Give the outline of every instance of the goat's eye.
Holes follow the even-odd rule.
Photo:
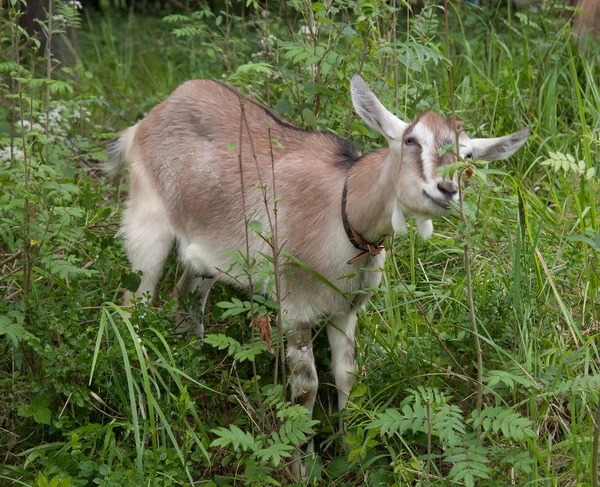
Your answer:
[[[416,143],[416,141],[414,137],[407,137],[405,140],[405,144],[408,145],[415,145]]]
[[[469,153],[465,156],[465,159],[473,159],[473,153],[471,152]]]

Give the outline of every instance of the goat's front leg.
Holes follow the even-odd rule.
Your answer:
[[[287,328],[287,358],[289,370],[293,404],[301,404],[308,409],[311,419],[318,388],[318,378],[314,360],[312,344],[312,324],[293,322]],[[306,477],[306,471],[304,459],[297,459],[292,462],[292,472],[295,477]],[[314,453],[314,444],[312,440],[301,446],[302,450],[310,454]]]
[[[346,406],[350,391],[355,381],[355,347],[354,343],[357,320],[356,312],[348,315],[333,315],[330,319],[330,324],[327,325],[327,334],[331,350],[332,362],[332,370],[335,380],[338,397],[338,407],[340,411]]]
[[[318,379],[314,360],[312,344],[312,325],[301,323],[295,323],[287,328],[288,343],[287,348],[287,357],[290,374],[290,378],[292,393],[292,402],[295,404],[300,404],[304,406],[309,410],[309,414],[311,418],[318,387]]]

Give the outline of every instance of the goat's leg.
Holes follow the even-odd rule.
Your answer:
[[[177,317],[177,326],[176,331],[182,333],[188,331],[189,327],[186,323],[186,318],[190,318],[196,334],[202,340],[204,333],[204,326],[203,319],[206,305],[210,291],[215,281],[215,278],[209,278],[197,277],[193,270],[186,268],[182,276],[173,290],[173,298],[183,299],[188,294],[198,290],[198,298],[190,301],[186,310],[178,312]]]
[[[332,370],[335,380],[338,397],[338,407],[340,411],[346,406],[349,394],[355,380],[354,374],[355,370],[355,347],[354,343],[357,320],[356,312],[348,315],[333,315],[330,319],[330,324],[327,325],[327,333],[332,355]]]
[[[305,324],[296,324],[287,330],[288,343],[287,352],[287,357],[290,373],[290,377],[292,392],[292,402],[295,404],[302,404],[308,409],[311,417],[316,397],[318,386],[318,379],[315,366],[312,345],[312,326]]]
[[[314,361],[312,345],[312,325],[296,322],[287,328],[287,360],[289,369],[293,404],[303,404],[308,410],[311,419],[318,388],[318,378]],[[306,476],[306,470],[304,459],[292,463],[292,471],[295,476]],[[302,446],[302,450],[310,454],[314,453],[314,444],[312,440],[307,444]]]
[[[141,282],[134,296],[139,297],[149,292],[152,300],[157,283],[161,276],[166,259],[171,249],[174,238],[166,214],[160,205],[149,205],[150,209],[132,201],[124,214],[122,232],[125,238],[125,246],[132,269],[142,271]],[[124,306],[130,306],[133,297],[133,293],[127,292],[124,298]]]

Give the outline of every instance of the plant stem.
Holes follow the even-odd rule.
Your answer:
[[[53,16],[53,0],[49,0],[48,7],[48,29],[46,49],[46,78],[51,80],[52,67],[51,62],[52,54],[51,56],[52,40]],[[50,101],[50,85],[46,85],[46,106],[45,133],[48,138],[49,136],[49,123]],[[46,165],[49,161],[49,144],[45,144],[45,153]]]
[[[592,487],[598,487],[599,452],[600,442],[600,400],[598,404],[594,421],[593,445],[592,458]]]
[[[272,177],[273,199],[273,217],[272,240],[271,245],[273,258],[273,262],[275,282],[275,293],[276,301],[279,305],[277,311],[278,347],[279,354],[276,358],[276,365],[274,377],[274,385],[276,385],[278,374],[277,365],[281,362],[281,374],[283,387],[284,400],[287,400],[287,391],[286,386],[287,382],[286,371],[285,348],[283,332],[282,302],[279,264],[279,257],[280,251],[278,246],[277,213],[277,202],[275,180],[274,156],[270,126],[268,128],[269,144],[270,150]]]
[[[246,274],[248,278],[249,290],[249,298],[251,313],[251,342],[254,343],[254,325],[255,321],[254,310],[254,290],[251,269],[252,264],[249,245],[249,237],[247,211],[245,196],[245,189],[243,173],[242,155],[243,141],[243,130],[245,125],[248,131],[248,136],[251,137],[247,122],[245,115],[245,102],[240,97],[240,121],[239,144],[238,160],[239,166],[243,212],[246,252],[245,256],[246,264]],[[257,399],[262,411],[264,410],[260,393],[260,389],[257,378],[256,362],[252,359],[253,378],[257,395]]]
[[[477,398],[476,409],[481,413],[483,400],[483,359],[474,307],[472,286],[470,250],[466,233],[468,228],[468,224],[464,210],[464,194],[463,185],[459,184],[459,189],[460,217],[463,224],[465,233],[463,249],[465,267],[467,283],[467,294],[469,313],[473,333],[477,364]],[[455,108],[450,59],[450,47],[449,18],[448,14],[449,8],[449,4],[448,0],[444,0],[444,10],[446,41],[445,45],[447,62],[446,67],[452,115],[454,123],[456,124]],[[460,156],[458,137],[458,133],[455,125],[455,149],[458,158]],[[478,426],[477,431],[478,437],[482,429]]]
[[[30,290],[31,270],[32,266],[31,251],[30,228],[29,184],[29,165],[27,155],[27,147],[25,139],[25,130],[23,116],[23,107],[22,86],[19,80],[17,86],[19,105],[19,112],[21,131],[21,139],[23,150],[23,160],[24,182],[25,195],[24,202],[24,218],[25,234],[23,240],[23,249],[25,256],[23,291],[25,296],[29,295]],[[16,64],[20,69],[20,52],[18,46],[16,48]]]

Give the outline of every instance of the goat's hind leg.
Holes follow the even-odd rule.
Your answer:
[[[179,333],[185,333],[192,327],[197,336],[202,340],[204,333],[204,326],[203,319],[206,305],[210,291],[215,281],[213,278],[198,277],[194,271],[186,267],[182,276],[173,290],[173,298],[177,298],[182,302],[188,294],[197,291],[197,296],[193,296],[183,305],[183,309],[179,309],[177,313],[177,326],[176,331]],[[190,327],[190,321],[192,326]]]
[[[125,240],[125,246],[130,263],[133,270],[142,272],[140,285],[135,293],[127,292],[124,298],[124,306],[130,306],[134,296],[139,297],[149,293],[152,300],[158,282],[162,274],[165,262],[173,244],[174,236],[166,213],[161,203],[157,200],[136,202],[133,198],[125,211],[121,230]]]

